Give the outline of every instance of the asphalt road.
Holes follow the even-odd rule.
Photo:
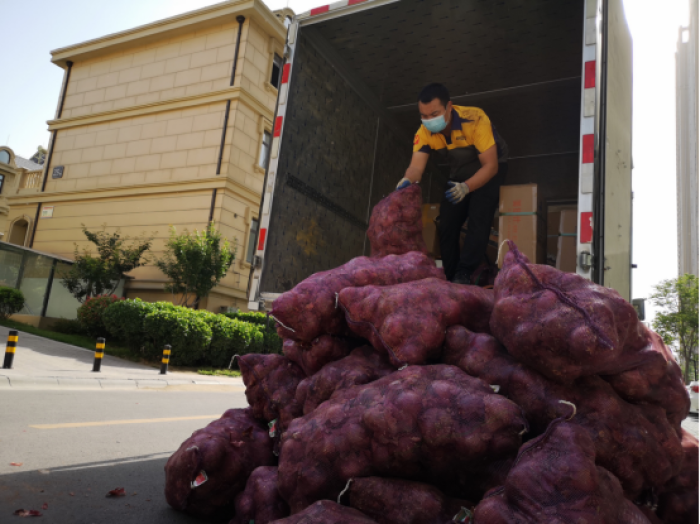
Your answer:
[[[16,509],[36,509],[43,513],[40,522],[66,524],[161,524],[192,524],[199,521],[170,509],[164,498],[164,466],[167,459],[193,431],[204,426],[227,409],[247,406],[243,391],[225,386],[200,386],[179,392],[177,387],[155,390],[128,391],[70,390],[4,390],[0,395],[0,523],[19,521],[13,514]],[[698,420],[694,415],[684,422],[683,426],[697,436]],[[105,493],[119,487],[126,488],[127,497],[107,498]],[[12,461],[23,465],[12,466]]]
[[[243,391],[234,391],[229,387],[201,386],[196,390],[179,391],[175,388],[139,391],[81,391],[77,390],[31,391],[4,390],[0,396],[0,523],[22,521],[12,513],[18,509],[35,509],[42,512],[41,522],[66,524],[194,523],[199,521],[169,509],[164,497],[164,466],[167,459],[193,431],[204,426],[227,409],[248,406]],[[106,492],[124,486],[128,496],[106,499]],[[11,466],[12,461],[23,465]]]

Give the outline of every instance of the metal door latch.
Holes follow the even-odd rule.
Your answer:
[[[582,251],[579,255],[579,265],[583,271],[589,271],[592,266],[592,256],[590,252],[586,251]]]

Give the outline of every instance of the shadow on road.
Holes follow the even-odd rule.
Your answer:
[[[13,522],[13,512],[18,509],[35,509],[42,512],[41,522],[61,524],[166,524],[192,524],[203,521],[174,511],[167,505],[164,495],[164,466],[168,458],[133,457],[122,463],[94,463],[55,469],[12,473],[0,475],[0,522]],[[106,498],[106,492],[119,487],[125,488],[127,496]],[[46,502],[47,509],[41,509]]]

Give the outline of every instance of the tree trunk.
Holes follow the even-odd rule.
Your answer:
[[[688,351],[683,345],[682,353],[685,365],[684,368],[684,383],[687,384],[689,383],[689,378],[691,366],[693,362],[692,355],[692,350]]]

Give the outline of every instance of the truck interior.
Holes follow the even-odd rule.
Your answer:
[[[403,175],[412,155],[413,136],[420,125],[416,101],[422,87],[434,81],[447,85],[454,104],[483,108],[510,148],[509,173],[505,184],[535,183],[547,205],[577,202],[578,188],[582,52],[584,1],[551,0],[403,0],[316,22],[311,18],[300,23],[295,44],[286,114],[276,177],[261,287],[261,292],[282,293],[312,273],[336,267],[369,251],[365,233],[372,207],[392,190]],[[424,203],[440,203],[448,176],[432,162],[421,183]]]

